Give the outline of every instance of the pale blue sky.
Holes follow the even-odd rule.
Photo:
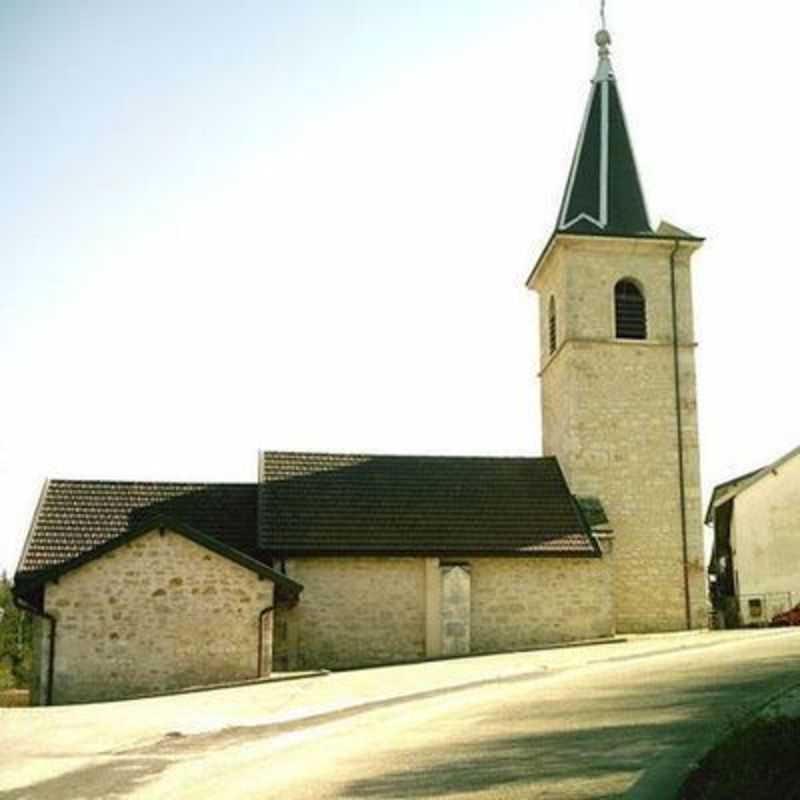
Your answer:
[[[3,123],[0,127],[0,360],[5,390],[0,397],[0,568],[13,569],[44,476],[176,480],[254,480],[257,448],[437,453],[540,453],[535,301],[522,284],[552,228],[595,62],[597,3],[586,0],[420,3],[356,2],[30,2],[0,5]],[[796,372],[798,262],[794,245],[799,126],[794,111],[794,44],[800,13],[789,0],[644,3],[639,0],[609,0],[612,49],[653,224],[664,218],[710,238],[697,260],[695,287],[704,488],[800,445]]]

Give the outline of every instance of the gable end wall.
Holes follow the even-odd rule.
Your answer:
[[[46,611],[57,618],[53,702],[57,704],[126,698],[192,686],[256,678],[259,613],[273,602],[273,583],[170,530],[162,536],[154,530],[62,576],[57,583],[48,583],[45,594]],[[265,635],[265,664],[269,664],[269,637]]]
[[[738,590],[742,620],[746,624],[764,624],[775,614],[800,602],[800,455],[779,467],[739,494],[734,501],[732,528],[732,544],[735,549],[734,564],[738,574]],[[757,616],[750,615],[749,599],[761,599],[763,612]]]

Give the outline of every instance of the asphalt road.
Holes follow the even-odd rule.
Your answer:
[[[706,649],[618,659],[539,678],[497,684],[380,708],[324,723],[275,732],[266,728],[241,728],[194,736],[175,737],[110,756],[25,789],[0,793],[0,798],[193,798],[248,798],[294,800],[420,798],[588,798],[635,797],[672,798],[691,762],[736,718],[800,682],[800,636],[796,631],[780,635],[741,640]]]

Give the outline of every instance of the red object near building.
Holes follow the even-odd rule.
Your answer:
[[[800,604],[799,604],[785,612],[780,613],[774,616],[770,622],[770,626],[793,626],[800,625]]]

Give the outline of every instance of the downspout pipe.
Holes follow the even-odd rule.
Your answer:
[[[670,254],[670,281],[671,291],[673,359],[678,455],[678,470],[682,545],[684,592],[686,628],[690,631],[692,621],[690,599],[688,555],[688,543],[685,480],[683,431],[682,420],[678,330],[676,275],[676,259],[681,242],[677,239]]]
[[[53,690],[56,634],[56,618],[43,610],[40,610],[12,592],[14,604],[21,610],[48,621],[50,626],[49,637],[48,660],[46,695],[46,705],[53,705]]]
[[[263,655],[264,633],[264,619],[266,615],[274,610],[275,607],[273,603],[260,611],[258,623],[258,642],[257,665],[257,678],[262,678],[264,671],[264,659]]]

